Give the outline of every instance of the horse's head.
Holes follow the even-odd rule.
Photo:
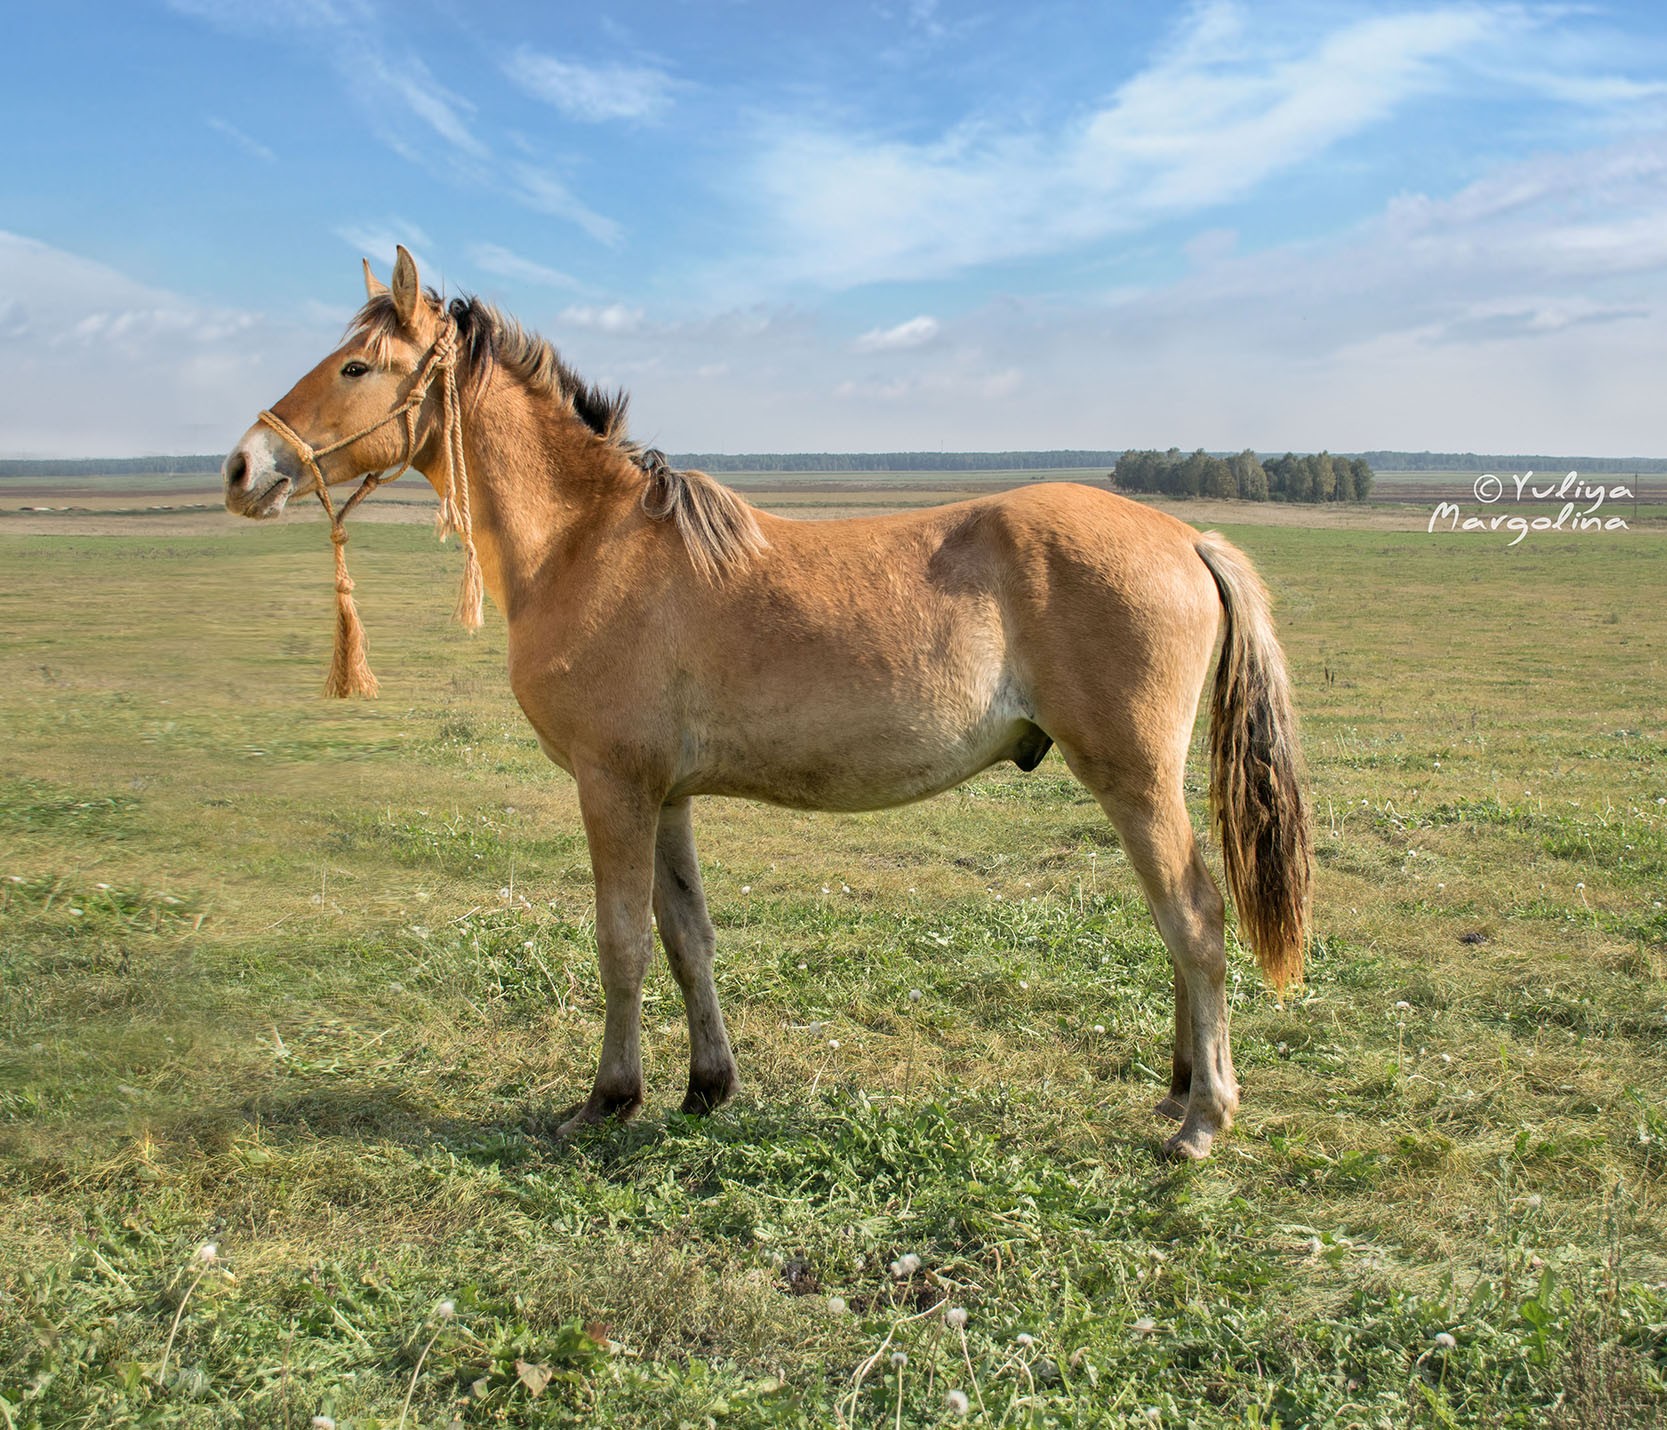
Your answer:
[[[306,374],[246,432],[224,462],[225,504],[232,513],[254,518],[276,517],[292,495],[316,492],[319,482],[333,486],[418,461],[422,446],[438,427],[424,415],[439,402],[429,391],[441,352],[437,345],[454,329],[441,310],[422,293],[415,263],[407,250],[400,246],[390,287],[376,279],[365,261],[366,309],[341,346]]]

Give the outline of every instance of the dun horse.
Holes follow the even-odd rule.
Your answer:
[[[684,1110],[703,1113],[730,1098],[738,1078],[713,979],[714,938],[696,857],[690,801],[701,795],[737,796],[801,808],[866,811],[929,797],[1004,759],[1030,771],[1054,745],[1115,825],[1174,964],[1175,1028],[1172,1086],[1156,1110],[1182,1123],[1165,1150],[1201,1158],[1238,1107],[1224,990],[1224,902],[1199,852],[1182,793],[1189,739],[1219,630],[1224,638],[1211,695],[1211,797],[1240,928],[1275,986],[1301,976],[1312,860],[1288,679],[1263,586],[1246,557],[1223,539],[1110,493],[1074,484],[1042,484],[921,512],[809,523],[764,514],[701,472],[676,470],[626,437],[626,398],[583,383],[547,343],[479,300],[439,301],[402,247],[388,288],[365,270],[368,299],[341,344],[245,433],[223,468],[228,509],[253,518],[278,516],[288,499],[367,477],[362,496],[389,470],[416,467],[441,491],[444,512],[472,538],[469,564],[507,620],[509,682],[546,755],[575,778],[593,868],[605,1031],[594,1087],[563,1129],[632,1113],[641,1105],[640,1002],[656,926],[687,1007],[691,1058]],[[356,617],[343,593],[342,639],[355,641]]]

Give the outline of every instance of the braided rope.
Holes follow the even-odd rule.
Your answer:
[[[441,377],[440,404],[441,435],[446,474],[436,526],[441,538],[456,530],[464,550],[464,571],[454,616],[471,632],[482,625],[483,579],[474,541],[457,375],[459,333],[455,320],[448,313],[404,401],[379,420],[327,446],[315,448],[275,412],[263,409],[257,417],[293,447],[311,478],[331,526],[337,600],[336,642],[325,694],[376,696],[380,686],[368,664],[364,631],[352,594],[355,586],[347,571],[344,547],[349,537],[342,523],[355,506],[381,485],[397,479],[410,469],[417,452],[416,430],[419,414],[437,374]],[[337,512],[317,461],[402,418],[406,427],[403,461],[391,477],[371,472]]]

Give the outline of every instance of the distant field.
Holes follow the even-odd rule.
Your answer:
[[[970,1424],[1608,1427],[1661,1423],[1667,1335],[1667,612],[1648,598],[1667,559],[1662,532],[1524,543],[1336,526],[1229,525],[1270,578],[1298,689],[1319,841],[1318,937],[1307,988],[1280,1008],[1234,951],[1233,1028],[1246,1097],[1239,1127],[1199,1169],[1158,1160],[1171,998],[1168,963],[1108,825],[1053,756],[1030,777],[1007,766],[934,801],[887,814],[821,817],[711,800],[697,815],[744,1095],[705,1123],[675,1115],[687,1045],[675,985],[657,968],[646,1001],[649,1107],[636,1123],[557,1146],[549,1116],[585,1092],[600,1034],[587,863],[571,782],[543,761],[506,688],[501,622],[471,640],[447,625],[458,556],[415,525],[367,524],[353,562],[384,698],[373,705],[318,700],[330,633],[329,549],[315,520],[259,526],[206,515],[36,536],[8,517],[0,542],[0,1425],[392,1426],[414,1381],[412,1426],[942,1425],[947,1388],[973,1396]],[[192,1259],[211,1240],[234,1281]]]
[[[750,472],[721,474],[721,480],[768,508],[789,515],[828,516],[930,505],[1042,481],[1073,481],[1109,487],[1108,472],[1095,468],[961,472]],[[202,475],[124,474],[119,477],[81,477],[48,483],[35,478],[0,477],[0,523],[24,521],[29,530],[72,531],[66,520],[117,517],[212,516],[222,509],[218,479]],[[1472,512],[1488,513],[1474,498],[1475,472],[1378,471],[1370,502],[1314,509],[1277,503],[1191,502],[1142,498],[1205,522],[1240,520],[1258,524],[1350,524],[1364,527],[1422,529],[1437,503],[1454,500]],[[1639,500],[1611,505],[1631,523],[1649,524],[1667,521],[1667,475],[1588,477],[1606,488],[1624,484],[1637,492]],[[410,477],[380,494],[365,516],[370,520],[427,521],[432,514],[433,495],[421,478]],[[1535,476],[1535,483],[1561,481],[1562,472]],[[1542,504],[1553,512],[1562,504],[1560,499]],[[1513,499],[1493,511],[1516,507]]]

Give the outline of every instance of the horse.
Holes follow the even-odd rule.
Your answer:
[[[1241,933],[1276,990],[1301,977],[1314,864],[1290,681],[1264,585],[1247,557],[1224,539],[1098,487],[1049,482],[908,513],[811,522],[772,516],[700,471],[677,469],[627,435],[627,395],[586,384],[545,340],[477,297],[441,301],[401,246],[387,286],[364,264],[366,300],[339,345],[244,433],[222,468],[227,509],[250,518],[276,518],[291,499],[362,480],[355,502],[393,470],[417,469],[435,486],[508,630],[508,681],[546,756],[574,778],[593,872],[604,1033],[594,1084],[558,1131],[561,1136],[641,1108],[640,1000],[656,927],[686,1007],[690,1044],[685,1113],[706,1114],[737,1092],[737,1070],[713,979],[714,942],[690,818],[695,798],[722,795],[816,810],[868,811],[931,797],[1004,760],[1031,771],[1054,746],[1114,825],[1174,965],[1172,1082],[1155,1111],[1181,1124],[1163,1145],[1172,1158],[1202,1159],[1240,1104],[1228,1029],[1224,899],[1200,852],[1182,790],[1192,731],[1219,634],[1208,734],[1212,815]]]

